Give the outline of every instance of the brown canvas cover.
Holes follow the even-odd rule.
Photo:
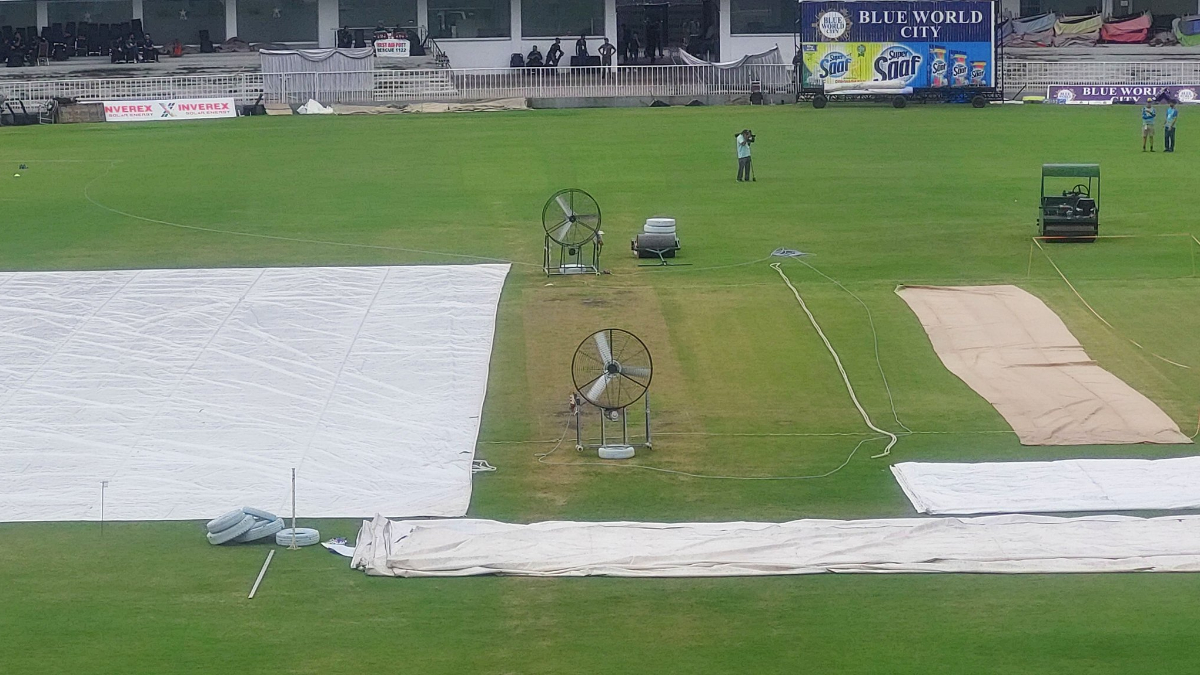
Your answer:
[[[1034,295],[1012,285],[948,287],[902,286],[896,292],[916,314],[943,364],[997,409],[1025,445],[1072,445],[1146,443],[1180,444],[1192,442],[1157,405],[1094,362],[1058,316]]]

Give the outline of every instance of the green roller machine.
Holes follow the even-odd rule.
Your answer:
[[[1051,241],[1093,242],[1098,234],[1098,219],[1100,208],[1100,164],[1043,164],[1042,169],[1039,222],[1040,235]]]

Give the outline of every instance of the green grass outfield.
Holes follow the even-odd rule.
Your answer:
[[[717,520],[903,516],[913,513],[887,469],[890,461],[1179,456],[1194,453],[1192,446],[1022,448],[997,412],[940,365],[914,315],[892,291],[898,283],[1016,283],[1047,301],[1099,362],[1157,402],[1189,434],[1195,429],[1200,393],[1200,286],[1191,237],[1150,236],[1200,232],[1199,153],[1185,108],[1178,154],[1141,153],[1138,108],[992,107],[810,108],[792,106],[563,111],[348,118],[251,118],[215,122],[4,129],[0,141],[0,270],[437,263],[467,261],[427,250],[515,260],[503,295],[478,453],[499,471],[476,477],[471,515],[513,521],[548,519]],[[471,578],[444,580],[369,579],[319,548],[278,554],[256,600],[244,599],[268,546],[209,547],[197,522],[98,525],[0,523],[0,673],[916,673],[1184,673],[1197,669],[1200,575],[1043,576],[863,575],[697,580]],[[830,471],[866,434],[828,354],[776,273],[760,260],[779,245],[811,252],[810,263],[843,283],[870,306],[900,419],[913,430],[887,459],[870,459],[883,445],[873,441],[833,477],[804,481],[699,480],[628,468],[545,466],[535,461],[565,430],[570,358],[578,341],[601,326],[625,327],[644,337],[655,357],[656,447],[633,462],[712,475],[803,475]],[[1046,250],[1113,330],[1091,316],[1032,243],[1041,162],[1099,161],[1104,171],[1102,233],[1141,235]],[[551,192],[570,185],[589,190],[603,206],[610,276],[546,279],[541,273],[540,209]],[[854,298],[799,263],[783,263],[837,348],[874,422],[897,430],[876,365],[866,313]],[[689,268],[638,269],[625,245],[644,217],[676,216]],[[746,125],[757,132],[754,184],[736,184],[733,133]],[[323,536],[355,536],[356,521],[319,521]],[[574,451],[561,448],[551,459],[575,461]],[[1176,368],[1148,352],[1194,367]]]

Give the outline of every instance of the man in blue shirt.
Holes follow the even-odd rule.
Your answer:
[[[738,162],[738,175],[737,179],[739,182],[755,180],[752,176],[751,157],[750,143],[752,142],[753,136],[749,130],[742,130],[736,137],[736,147]]]
[[[1178,111],[1176,108],[1176,103],[1172,100],[1165,114],[1164,131],[1164,152],[1174,152],[1175,148],[1175,127]]]
[[[1143,137],[1143,152],[1146,152],[1147,140],[1149,141],[1149,148],[1150,152],[1154,152],[1153,144],[1154,138],[1154,123],[1156,115],[1151,98],[1147,100],[1146,104],[1142,111]]]

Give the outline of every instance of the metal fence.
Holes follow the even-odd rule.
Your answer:
[[[1162,84],[1195,85],[1200,83],[1200,61],[1105,62],[1086,62],[1082,61],[1064,62],[1043,62],[1007,60],[1004,67],[1006,88],[1012,91],[1021,87],[1035,89],[1055,85],[1151,85]]]
[[[463,69],[375,70],[368,81],[349,87],[337,82],[346,80],[337,73],[272,74],[252,73],[151,78],[31,80],[0,80],[0,93],[9,98],[33,101],[66,98],[82,101],[230,97],[247,104],[261,98],[268,103],[302,103],[312,97],[325,104],[437,100],[471,100],[514,97],[537,98],[688,97],[750,94],[755,87],[774,98],[795,94],[792,66],[784,64],[768,64],[729,69],[681,65],[552,69]],[[1041,62],[1009,60],[1004,67],[1006,89],[1012,94],[1024,87],[1034,91],[1052,85],[1087,84],[1200,84],[1200,61],[1110,62]],[[273,78],[264,88],[264,78]]]

